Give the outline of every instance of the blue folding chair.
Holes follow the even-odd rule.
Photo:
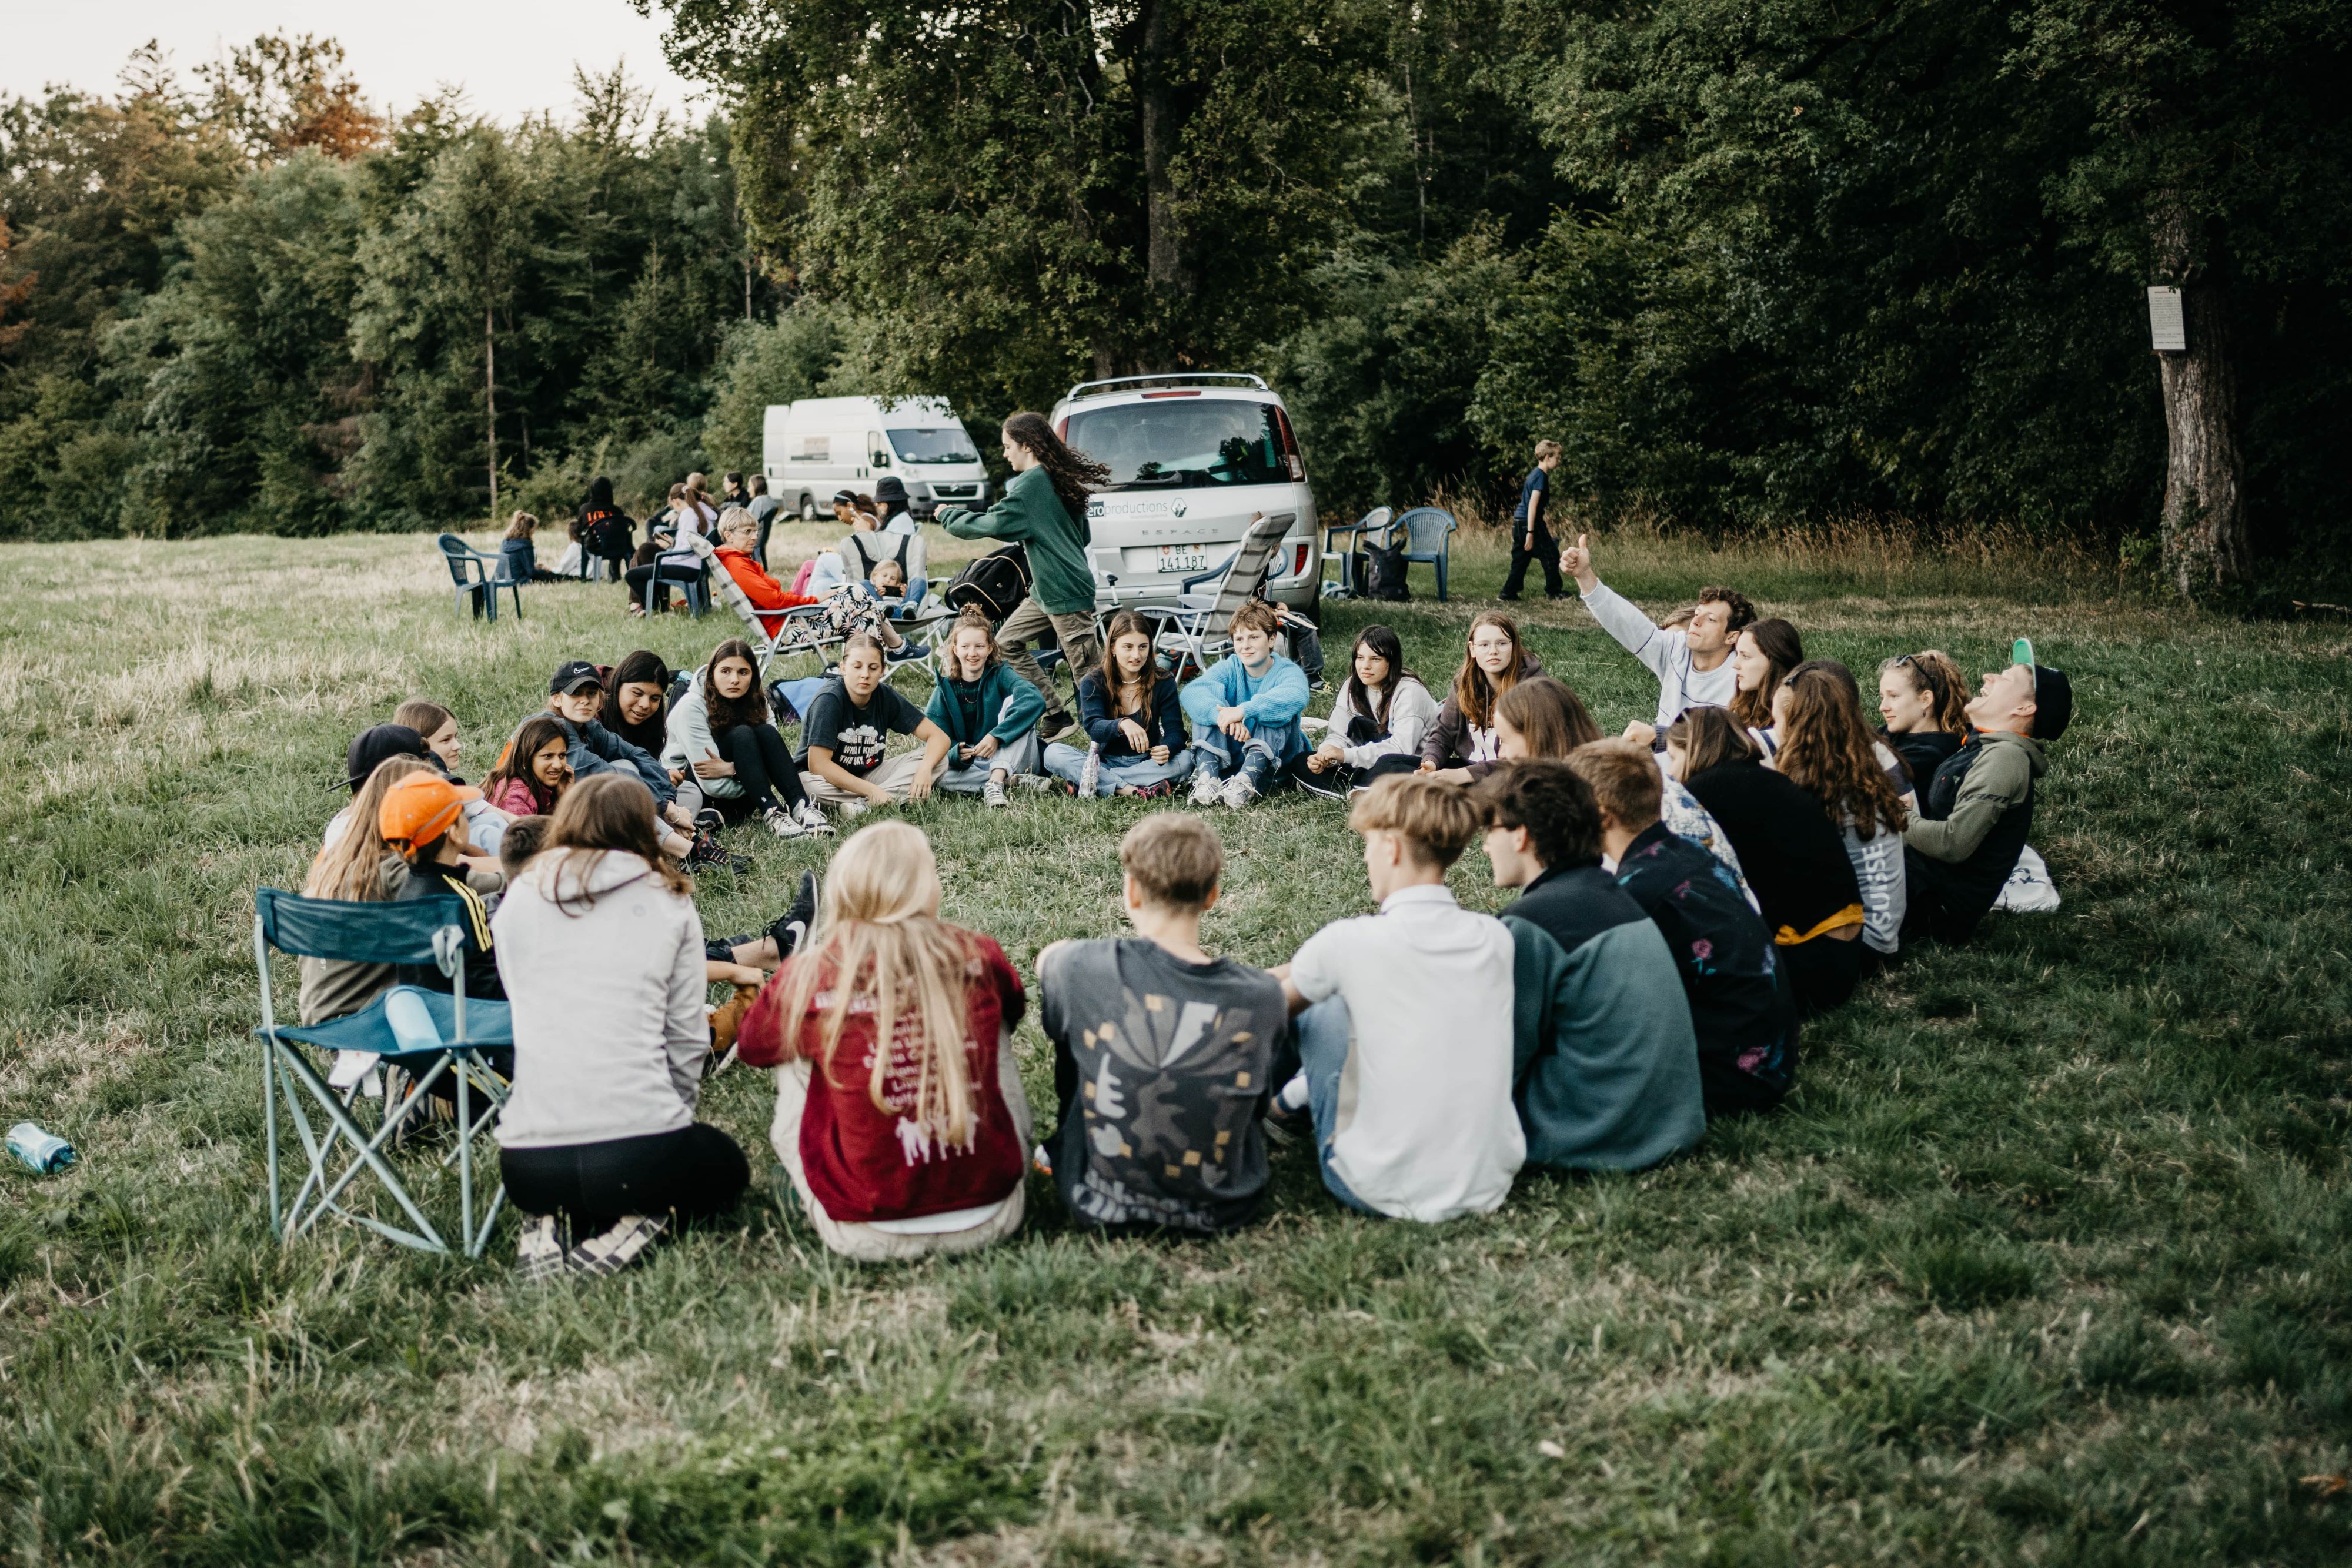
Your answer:
[[[505,1197],[501,1183],[475,1219],[473,1147],[507,1100],[507,1090],[482,1053],[513,1042],[508,1004],[466,998],[464,988],[464,901],[447,895],[394,903],[367,903],[309,898],[266,887],[256,893],[254,941],[260,991],[267,1178],[272,1230],[284,1241],[307,1232],[328,1213],[415,1249],[445,1253],[453,1249],[387,1156],[388,1148],[445,1073],[454,1078],[458,1182],[457,1236],[467,1257],[479,1257]],[[451,991],[397,986],[358,1013],[300,1028],[276,1022],[270,958],[272,949],[299,956],[387,965],[434,965],[451,980]],[[387,1092],[382,1119],[371,1134],[352,1115],[362,1097],[359,1085],[341,1092],[320,1074],[303,1049],[373,1053],[407,1074],[405,1089]],[[404,1046],[387,1019],[386,1006],[395,992],[421,999],[439,1037],[430,1047]],[[280,1097],[307,1156],[308,1170],[290,1202],[281,1207],[278,1113]],[[414,1228],[407,1228],[352,1207],[346,1194],[363,1174],[374,1176]],[[297,1088],[307,1092],[324,1125],[314,1124]]]
[[[436,541],[452,576],[457,606],[463,609],[469,602],[478,618],[486,611],[488,619],[494,622],[499,612],[499,592],[502,588],[513,593],[516,616],[522,617],[521,581],[505,574],[505,557],[488,555],[472,549],[460,537],[444,532]]]
[[[1404,537],[1404,561],[1432,564],[1434,568],[1439,601],[1446,601],[1450,537],[1459,527],[1452,513],[1433,506],[1410,508],[1391,524],[1384,538],[1392,546],[1400,533]]]

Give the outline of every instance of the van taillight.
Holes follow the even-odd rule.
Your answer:
[[[1294,546],[1294,563],[1290,576],[1302,576],[1307,572],[1310,546],[1307,541],[1300,541]],[[1294,456],[1293,460],[1295,478],[1297,471],[1297,461]]]
[[[1286,410],[1276,404],[1273,409],[1283,455],[1292,482],[1303,482],[1304,474],[1302,458]],[[1303,563],[1299,570],[1304,570]]]

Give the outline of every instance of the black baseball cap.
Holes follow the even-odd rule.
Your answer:
[[[2032,681],[2036,710],[2030,731],[2032,738],[2041,741],[2053,741],[2062,736],[2071,721],[2073,703],[2070,680],[2063,671],[2036,664],[2031,641],[2021,637],[2013,642],[2013,662],[2027,665]]]
[[[602,687],[603,680],[597,666],[585,660],[571,660],[561,665],[551,680],[549,688],[551,695],[566,695],[579,690],[583,685]]]
[[[347,747],[347,783],[351,792],[357,794],[380,764],[393,758],[404,756],[431,759],[423,737],[413,727],[385,723],[362,731]]]

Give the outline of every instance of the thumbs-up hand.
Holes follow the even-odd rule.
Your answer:
[[[1566,551],[1561,564],[1566,572],[1577,580],[1580,591],[1591,593],[1598,580],[1593,571],[1588,534],[1580,533],[1574,545]]]

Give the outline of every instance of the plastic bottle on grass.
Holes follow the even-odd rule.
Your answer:
[[[77,1152],[68,1143],[29,1121],[14,1125],[5,1136],[7,1150],[20,1162],[37,1175],[56,1174],[77,1162]]]

